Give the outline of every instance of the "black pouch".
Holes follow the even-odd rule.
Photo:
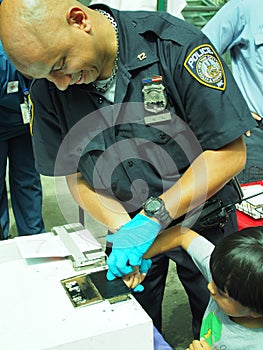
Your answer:
[[[235,210],[235,204],[241,202],[243,197],[243,193],[240,185],[236,177],[234,177],[219,192],[200,206],[196,208],[187,215],[183,221],[183,225],[188,226],[193,226],[197,231],[201,231],[205,229],[214,227],[218,226],[223,227],[225,224],[230,212],[234,212],[232,211]]]

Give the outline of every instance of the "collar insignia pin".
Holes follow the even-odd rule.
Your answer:
[[[144,52],[140,53],[137,57],[140,61],[142,61],[147,58],[146,54],[147,53]]]

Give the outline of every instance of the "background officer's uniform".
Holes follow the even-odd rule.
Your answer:
[[[32,86],[32,97],[35,108],[35,117],[33,137],[35,147],[37,170],[46,175],[66,175],[80,170],[87,182],[97,190],[111,194],[121,201],[132,216],[140,209],[143,201],[151,195],[158,196],[176,182],[193,161],[203,150],[220,148],[241,136],[246,130],[253,128],[255,124],[231,74],[224,63],[221,64],[208,39],[198,30],[189,24],[165,13],[148,12],[121,12],[102,6],[107,12],[111,11],[118,25],[119,39],[119,49],[118,68],[114,101],[109,102],[110,94],[99,93],[92,84],[69,86],[66,91],[60,91],[51,83],[44,79],[35,81]],[[161,304],[167,271],[169,257],[178,263],[178,274],[189,296],[194,319],[194,334],[198,336],[200,322],[208,299],[207,284],[186,253],[178,249],[154,258],[152,267],[144,283],[145,291],[135,296],[153,319],[158,328],[161,329]],[[156,122],[152,113],[144,109],[143,78],[161,76],[167,102],[167,109],[158,114]],[[219,81],[208,82],[197,72],[191,69],[191,63],[196,57],[208,64],[207,55],[202,51],[211,52],[210,57],[221,75]],[[234,210],[223,228],[217,223],[213,229],[206,229],[201,233],[214,243],[236,229]],[[228,185],[216,195],[226,203],[231,203],[239,197],[232,186]]]
[[[9,184],[12,206],[17,228],[18,235],[26,235],[40,233],[44,231],[44,225],[42,217],[42,191],[39,173],[35,169],[34,159],[32,147],[32,141],[29,129],[29,120],[23,120],[21,109],[21,103],[24,113],[24,119],[28,118],[23,94],[22,90],[29,88],[29,82],[19,73],[8,59],[0,42],[0,84],[1,88],[0,95],[0,224],[5,238],[7,238],[9,230],[9,216],[8,201],[6,183],[6,178],[7,158],[9,169]]]
[[[261,127],[256,128],[252,131],[250,136],[245,138],[247,149],[247,159],[246,166],[238,176],[239,182],[244,183],[263,180],[263,154],[262,150],[263,136],[263,36],[263,17],[262,19],[263,3],[261,0],[237,0],[235,1],[228,1],[208,23],[204,26],[203,31],[209,38],[220,54],[223,54],[229,51],[231,56],[231,63],[233,75],[246,101],[251,112],[256,113],[261,118]]]

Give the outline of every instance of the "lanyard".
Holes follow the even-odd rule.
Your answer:
[[[24,123],[30,123],[30,130],[31,132],[32,114],[32,105],[30,97],[30,93],[28,87],[26,86],[26,82],[24,78],[21,73],[18,72],[18,77],[23,96],[24,101],[23,102],[20,106],[23,120]]]

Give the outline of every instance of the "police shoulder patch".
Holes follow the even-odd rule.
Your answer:
[[[184,63],[184,66],[193,77],[202,84],[211,88],[222,90],[224,91],[226,87],[226,79],[224,70],[220,59],[215,51],[211,45],[207,44],[203,44],[195,48],[187,57]]]

